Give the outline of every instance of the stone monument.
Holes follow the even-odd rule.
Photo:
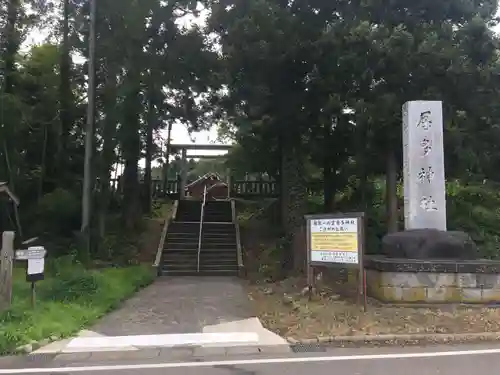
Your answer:
[[[390,258],[417,259],[477,259],[477,247],[468,234],[456,231],[447,231],[445,174],[444,167],[443,124],[442,101],[411,101],[404,104],[402,110],[404,197],[404,211],[405,231],[392,233],[385,236],[382,241],[382,254]]]
[[[444,160],[442,105],[441,101],[410,101],[403,104],[403,162],[404,184],[404,209],[405,229],[429,229],[446,230],[446,206]]]
[[[444,163],[442,103],[438,101],[410,101],[403,105],[403,149],[405,230],[383,236],[381,255],[365,257],[368,294],[382,301],[392,303],[470,303],[483,304],[500,302],[500,261],[480,259],[476,245],[469,235],[462,231],[447,231],[446,212],[446,195]]]

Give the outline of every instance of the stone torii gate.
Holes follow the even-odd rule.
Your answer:
[[[188,150],[221,151],[228,151],[232,149],[233,145],[211,144],[171,144],[171,150],[181,150],[181,171],[180,175],[179,196],[180,200],[185,198],[185,188],[187,184],[187,179],[188,167],[187,158],[209,159],[222,158],[228,157],[225,154],[221,155],[209,155],[205,154],[195,155],[188,155],[187,152]],[[227,181],[229,187],[230,185],[230,181]],[[227,176],[230,176],[229,172]]]

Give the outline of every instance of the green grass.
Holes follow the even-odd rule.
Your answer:
[[[87,270],[72,261],[65,260],[52,263],[45,280],[37,283],[37,302],[34,310],[31,305],[31,297],[30,284],[25,281],[25,269],[15,269],[13,288],[13,303],[10,309],[0,312],[0,354],[12,353],[18,346],[54,336],[61,337],[66,337],[76,333],[119,305],[123,300],[129,297],[139,289],[151,283],[154,278],[154,273],[150,266],[134,266],[123,268],[112,268],[97,270]]]

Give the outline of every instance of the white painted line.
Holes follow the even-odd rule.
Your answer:
[[[123,348],[164,347],[185,346],[218,345],[227,346],[239,344],[257,344],[259,340],[258,334],[254,332],[229,332],[227,333],[200,333],[178,334],[144,335],[118,336],[82,337],[77,337],[70,341],[63,351],[67,353],[76,350],[80,351],[84,350],[91,351],[102,348],[107,348],[108,350],[112,348],[119,349]]]
[[[401,353],[395,353],[372,355],[332,356],[326,357],[299,357],[260,359],[237,360],[230,360],[199,362],[183,362],[177,363],[173,362],[149,364],[119,365],[108,365],[77,367],[9,369],[0,369],[0,375],[19,374],[41,374],[45,373],[56,374],[61,373],[86,372],[138,370],[160,369],[171,368],[197,368],[219,366],[260,365],[299,363],[332,362],[341,361],[364,360],[382,360],[443,357],[500,354],[500,349],[485,349],[483,350],[453,351],[435,352]]]

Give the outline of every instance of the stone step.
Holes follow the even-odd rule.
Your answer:
[[[236,247],[236,241],[234,238],[225,240],[223,239],[212,239],[202,238],[201,243],[201,247],[209,245],[212,247],[217,247],[217,245],[221,245],[222,247],[226,247],[229,245]],[[184,240],[172,239],[165,241],[165,247],[177,247],[180,245],[187,245],[188,248],[195,244],[197,247],[199,243],[197,238],[189,242]]]
[[[169,270],[161,269],[159,272],[160,276],[211,276],[215,277],[224,276],[238,276],[238,270],[201,270],[198,273],[196,269],[190,270]]]
[[[217,263],[211,264],[206,264],[200,263],[200,270],[236,270],[238,267],[236,262],[233,262],[233,264],[226,264],[222,263],[218,264]],[[190,263],[162,264],[162,269],[173,270],[197,270],[197,263],[195,262]]]
[[[233,267],[237,266],[237,259],[225,259],[215,260],[217,259],[209,260],[200,258],[200,268],[206,268],[219,266],[224,267],[229,267],[229,266]],[[186,259],[170,260],[162,262],[162,267],[165,268],[171,267],[176,268],[196,268],[197,263],[197,259],[196,257],[192,259]]]
[[[202,252],[213,253],[225,254],[226,253],[236,253],[236,246],[230,247],[216,247],[218,248],[210,247],[204,247],[202,246],[201,250]],[[166,247],[162,250],[165,255],[167,252],[172,253],[177,253],[192,252],[194,253],[198,251],[198,247],[194,247]]]
[[[233,251],[221,252],[215,252],[207,251],[206,249],[202,249],[200,253],[200,258],[209,260],[214,259],[236,259],[236,252],[234,248]],[[173,259],[182,259],[197,258],[197,251],[171,251],[167,249],[163,253],[163,258],[165,261]]]
[[[203,229],[202,234],[203,238],[218,239],[225,239],[229,238],[232,239],[236,239],[236,235],[235,231],[227,232],[208,232],[204,230]],[[167,234],[167,239],[180,239],[178,240],[184,239],[188,239],[198,237],[199,233],[180,233],[172,232]]]
[[[220,234],[235,233],[235,229],[233,225],[227,224],[222,224],[217,227],[211,227],[211,224],[204,223],[202,226],[203,233],[216,234]],[[183,227],[175,226],[171,227],[169,226],[167,234],[193,234],[199,235],[200,226],[197,222],[195,226],[181,226]]]

